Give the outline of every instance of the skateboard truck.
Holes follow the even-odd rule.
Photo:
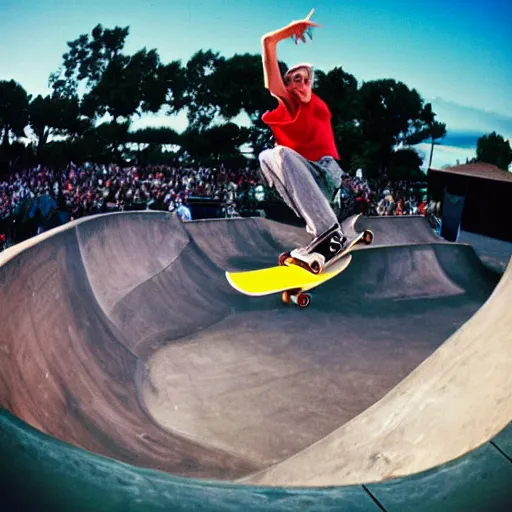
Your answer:
[[[316,275],[322,272],[323,268],[324,268],[325,258],[321,255],[317,253],[313,253],[309,256],[308,261],[298,259],[291,256],[290,252],[281,253],[278,259],[278,264],[287,266],[294,265],[298,266]]]
[[[311,302],[311,295],[308,293],[300,292],[300,290],[295,291],[291,290],[289,291],[284,291],[282,294],[282,299],[284,303],[288,304],[292,303],[297,305],[302,308],[305,308],[309,306]]]
[[[314,252],[306,256],[304,260],[292,257],[290,251],[281,253],[278,259],[278,264],[288,266],[295,265],[305,269],[313,274],[317,275],[323,272],[342,257],[354,246],[360,243],[364,243],[366,245],[370,245],[373,241],[373,232],[369,230],[364,230],[363,232],[359,233],[355,236],[352,239],[340,253],[327,262],[325,258],[322,254]]]

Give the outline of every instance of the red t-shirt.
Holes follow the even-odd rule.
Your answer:
[[[326,103],[313,93],[310,102],[306,104],[301,102],[298,105],[298,110],[293,118],[281,100],[277,108],[263,114],[262,119],[272,130],[277,144],[291,148],[308,160],[317,161],[326,156],[331,156],[335,159],[339,159],[331,123],[331,113]]]

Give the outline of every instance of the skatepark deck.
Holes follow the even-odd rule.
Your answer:
[[[213,220],[183,223],[164,213],[139,212],[88,217],[0,253],[0,320],[3,330],[0,375],[0,406],[36,430],[89,453],[183,477],[236,482],[237,491],[251,486],[319,487],[377,483],[434,468],[481,447],[505,429],[512,418],[511,387],[511,315],[506,307],[512,295],[510,265],[503,276],[485,267],[470,246],[441,241],[420,217],[399,220],[362,218],[349,221],[375,232],[375,245],[356,249],[349,269],[315,291],[315,302],[307,311],[283,307],[279,297],[248,298],[235,292],[224,279],[224,270],[247,270],[275,263],[276,254],[308,240],[303,230],[262,219]]]

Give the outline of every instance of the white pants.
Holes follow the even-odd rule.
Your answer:
[[[270,187],[274,186],[285,202],[297,215],[305,220],[308,231],[316,237],[326,231],[338,222],[335,214],[330,204],[337,190],[341,187],[343,172],[333,157],[327,156],[316,162],[309,161],[292,149],[282,146],[277,146],[271,149],[265,150],[259,155],[259,159],[263,176]]]

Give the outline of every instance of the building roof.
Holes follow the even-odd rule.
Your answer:
[[[475,162],[467,164],[449,167],[442,169],[436,169],[434,168],[428,169],[436,172],[465,175],[467,176],[485,179],[489,179],[499,181],[508,182],[512,183],[512,173],[503,170],[494,165],[486,163]]]

